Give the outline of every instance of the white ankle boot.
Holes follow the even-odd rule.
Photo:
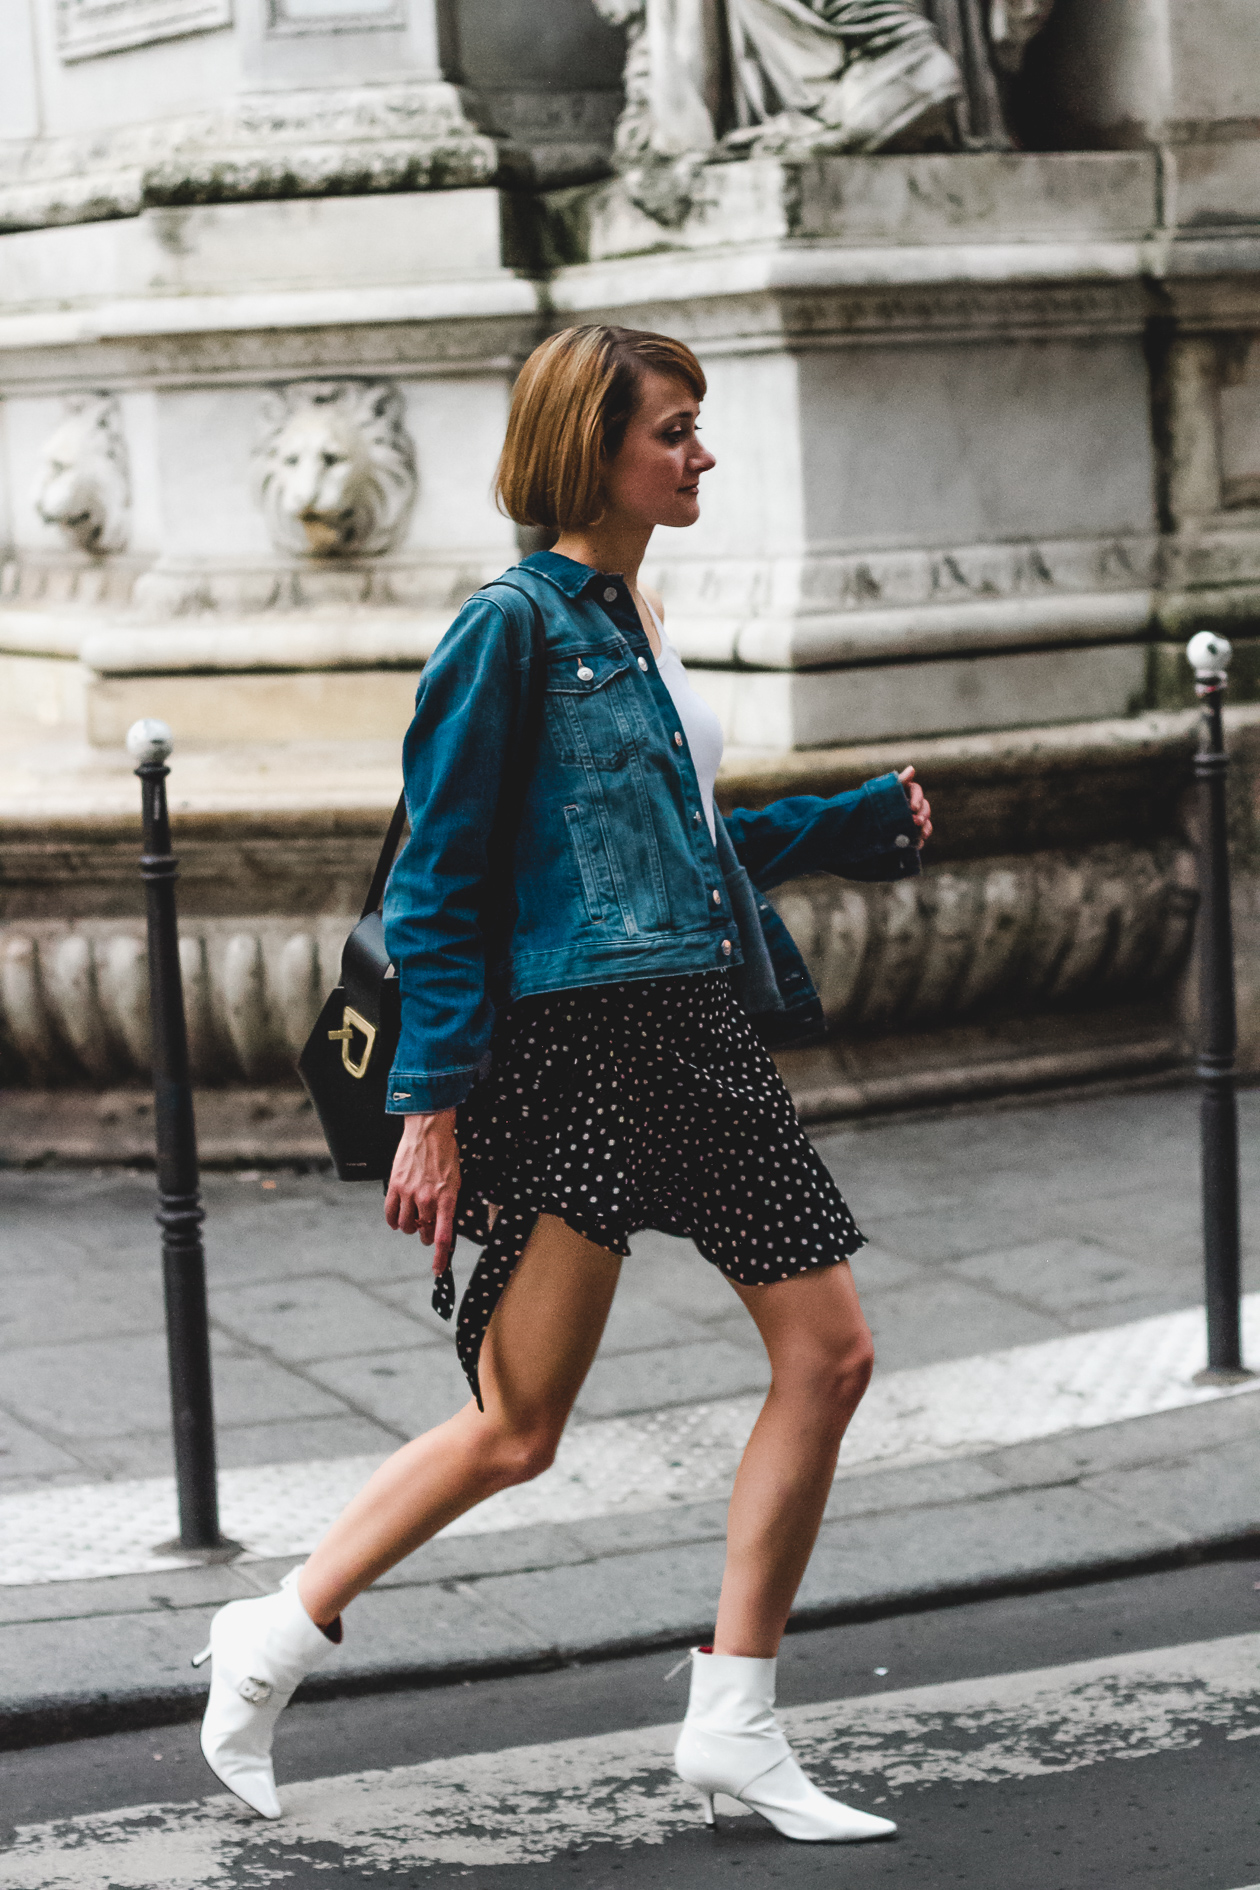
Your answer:
[[[786,1837],[802,1841],[854,1842],[893,1835],[895,1823],[849,1807],[825,1795],[804,1777],[773,1714],[776,1660],[716,1655],[701,1649],[692,1649],[690,1704],[674,1752],[678,1776],[701,1792],[707,1823],[715,1823],[713,1795],[720,1790],[758,1812]]]
[[[208,1646],[191,1662],[195,1667],[213,1660],[210,1695],[201,1730],[201,1749],[217,1778],[263,1817],[274,1819],[281,1815],[272,1769],[271,1746],[276,1720],[300,1681],[330,1653],[335,1642],[309,1618],[296,1591],[297,1569],[287,1576],[277,1594],[230,1603],[215,1613]]]

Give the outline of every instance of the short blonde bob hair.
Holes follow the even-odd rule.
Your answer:
[[[706,380],[697,358],[686,345],[661,334],[601,324],[572,327],[552,335],[529,355],[516,383],[495,483],[497,503],[517,524],[559,531],[580,529],[595,523],[604,511],[604,470],[621,446],[646,370],[682,381],[698,402],[706,393]]]

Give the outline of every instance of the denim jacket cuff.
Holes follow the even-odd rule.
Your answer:
[[[870,799],[872,813],[881,848],[903,847],[907,840],[912,848],[917,846],[918,837],[905,788],[894,771],[865,783],[865,790]],[[899,841],[898,836],[903,836],[905,841]]]
[[[481,1065],[473,1065],[464,1069],[425,1074],[399,1071],[391,1071],[387,1089],[386,1113],[404,1115],[433,1113],[456,1106],[463,1101],[474,1085]]]

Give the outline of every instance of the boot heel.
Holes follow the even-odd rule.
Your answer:
[[[194,1668],[200,1668],[204,1663],[210,1659],[212,1650],[210,1644],[206,1644],[208,1645],[199,1653],[191,1657],[190,1665]]]
[[[701,1795],[704,1820],[707,1826],[713,1828],[716,1824],[714,1797],[711,1792],[702,1791]]]

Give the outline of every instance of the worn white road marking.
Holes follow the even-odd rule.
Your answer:
[[[843,1477],[977,1453],[1075,1430],[1087,1429],[1260,1389],[1260,1377],[1232,1388],[1203,1387],[1192,1380],[1205,1361],[1203,1313],[1195,1308],[1123,1325],[876,1377],[845,1442],[838,1475]],[[693,1503],[726,1493],[762,1400],[746,1396],[575,1425],[563,1440],[555,1466],[532,1484],[499,1494],[451,1525],[446,1534],[484,1533]],[[153,1546],[177,1534],[173,1479],[160,1478],[59,1486],[0,1498],[0,1586],[88,1578],[182,1566],[179,1558],[156,1556]],[[223,1530],[257,1558],[307,1553],[381,1459],[364,1457],[228,1469],[220,1477]],[[1260,1356],[1259,1292],[1244,1300],[1244,1344],[1247,1356]]]
[[[226,1796],[191,1804],[156,1803],[21,1828],[0,1864],[5,1890],[235,1890],[247,1884],[309,1883],[337,1852],[348,1869],[539,1864],[575,1846],[663,1844],[700,1815],[692,1794],[673,1777],[669,1761],[676,1728],[664,1726],[289,1784],[280,1787],[285,1816],[277,1826],[253,1819]],[[1001,1783],[1191,1747],[1214,1729],[1234,1738],[1260,1732],[1260,1633],[1172,1648],[788,1709],[780,1717],[803,1763],[822,1785],[870,1808],[931,1785]]]

